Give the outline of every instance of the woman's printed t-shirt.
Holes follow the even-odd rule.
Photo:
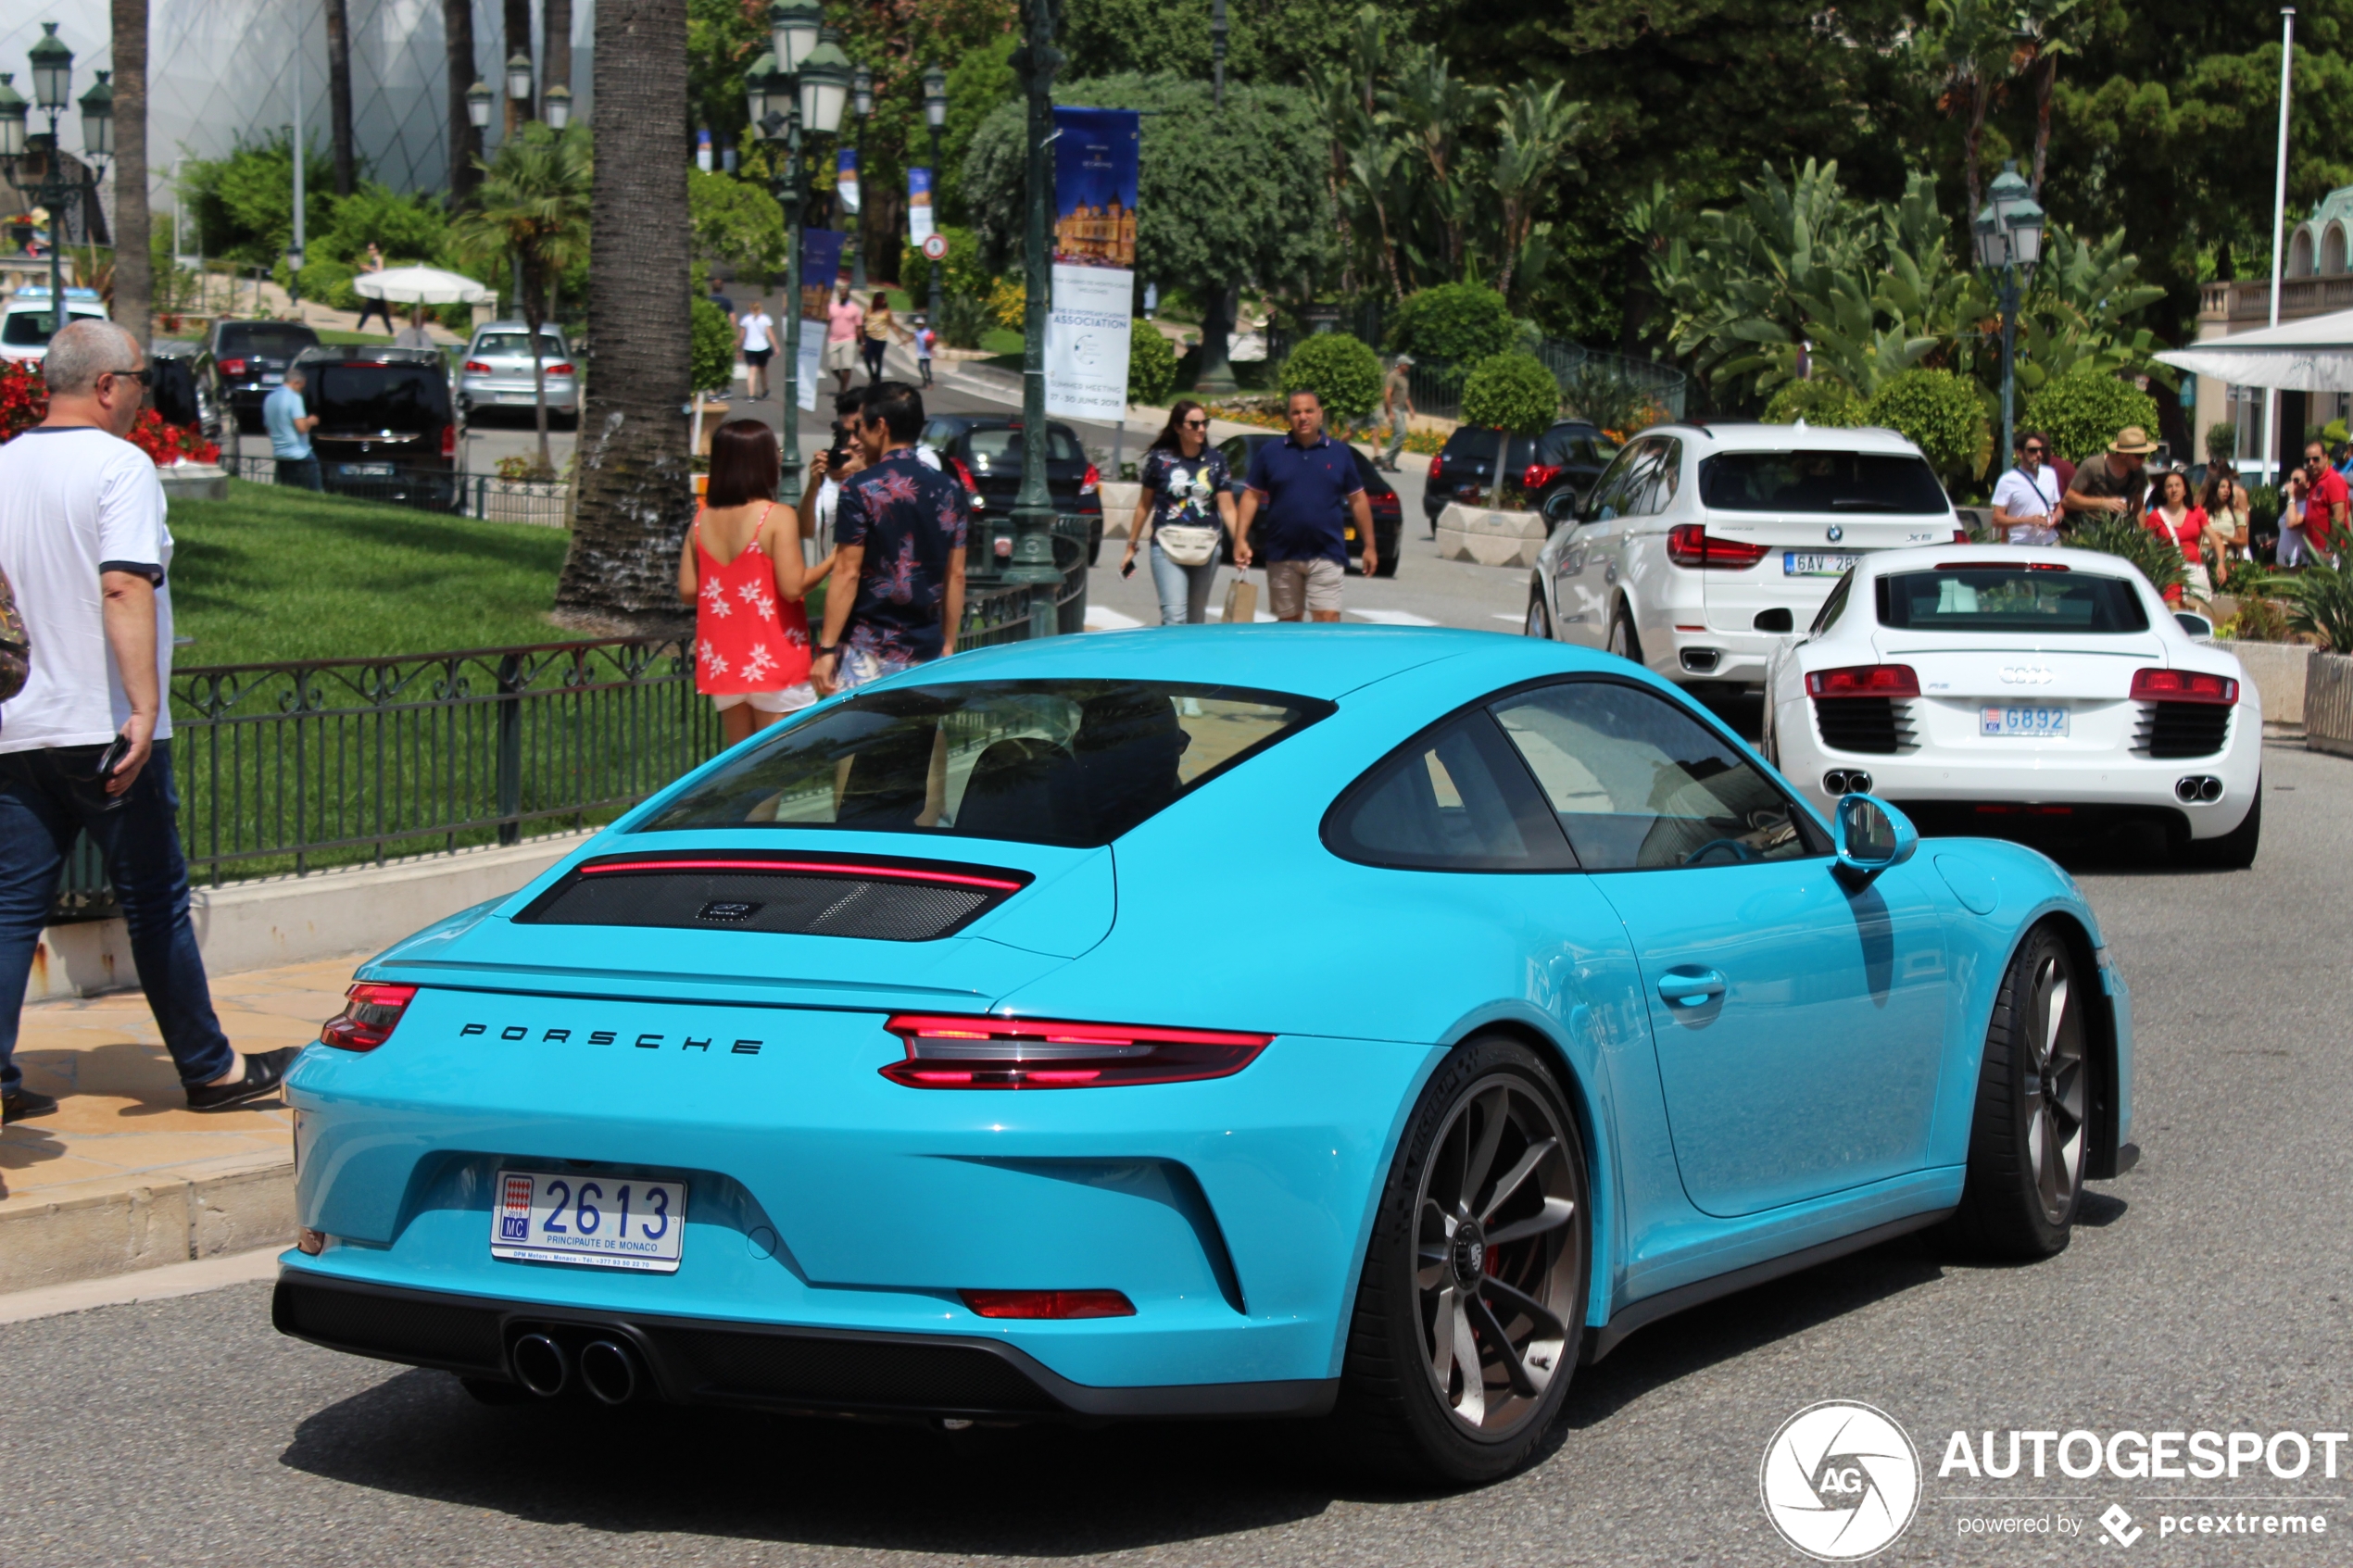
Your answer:
[[[1215,497],[1228,488],[1231,476],[1226,458],[1213,448],[1205,448],[1200,456],[1189,458],[1164,447],[1148,451],[1139,472],[1140,484],[1154,498],[1151,522],[1155,530],[1163,526],[1221,526]]]
[[[928,660],[938,657],[944,641],[942,620],[950,551],[965,546],[969,517],[967,498],[961,483],[923,463],[911,449],[891,451],[876,464],[842,482],[835,525],[837,545],[863,548],[857,594],[845,639],[849,646],[885,659]]]

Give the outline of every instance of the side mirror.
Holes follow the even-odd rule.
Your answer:
[[[1919,834],[1911,822],[1894,807],[1865,793],[1841,796],[1836,813],[1836,848],[1840,876],[1851,885],[1858,885],[1882,872],[1910,859],[1919,846]]]
[[[2176,610],[2173,617],[2183,632],[2196,640],[2210,640],[2215,633],[2214,623],[2205,616],[2186,610]]]

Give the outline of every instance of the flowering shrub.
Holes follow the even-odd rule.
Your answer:
[[[0,363],[0,444],[44,420],[48,411],[48,397],[37,362]],[[167,425],[152,408],[143,410],[129,438],[160,468],[184,460],[196,463],[216,463],[220,453],[218,444],[205,438],[200,431]]]

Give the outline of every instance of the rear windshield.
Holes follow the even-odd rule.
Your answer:
[[[1831,451],[1726,453],[1703,459],[1699,469],[1702,500],[1709,509],[1756,512],[1807,512],[1862,511],[1917,515],[1946,512],[1949,502],[1926,460],[1915,456]]]
[[[975,467],[985,470],[1017,469],[1023,458],[1023,433],[1017,430],[1006,428],[975,429],[967,435]],[[1060,426],[1049,426],[1049,462],[1073,463],[1085,461],[1085,452],[1069,431]]]
[[[1101,680],[1052,680],[944,684],[875,691],[818,712],[681,795],[640,831],[766,826],[966,835],[1076,847],[1104,845],[1135,827],[1200,784],[1332,711],[1330,703],[1282,694],[1210,685]]]
[[[365,430],[416,431],[448,421],[447,385],[440,375],[422,366],[370,364],[330,364],[311,366],[309,401],[326,431]]]
[[[485,333],[474,342],[472,353],[483,356],[510,356],[527,358],[531,353],[529,333],[523,332]],[[542,357],[561,356],[564,351],[557,334],[544,331],[538,335]]]
[[[14,310],[6,316],[5,325],[0,325],[0,342],[8,345],[26,347],[45,345],[50,337],[53,314],[45,305],[37,308]],[[69,302],[69,320],[105,319],[102,311],[89,307],[77,307]]]
[[[1444,458],[1492,461],[1502,432],[1492,428],[1458,426],[1448,437],[1441,453]],[[1506,465],[1523,467],[1535,459],[1536,437],[1514,434],[1510,439]]]
[[[1953,569],[1894,574],[1881,578],[1877,585],[1879,622],[1890,628],[2070,634],[2134,633],[2149,630],[2145,609],[2133,584],[2122,579],[2077,571],[1995,564],[1981,569]]]
[[[303,350],[320,345],[316,333],[306,328],[291,326],[258,325],[253,326],[224,327],[220,333],[219,352],[223,355],[290,359]]]

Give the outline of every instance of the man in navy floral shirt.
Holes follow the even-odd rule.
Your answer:
[[[870,465],[843,483],[837,508],[834,583],[810,678],[820,695],[853,688],[953,652],[963,605],[968,500],[956,480],[920,462],[913,447],[925,422],[920,392],[903,383],[886,382],[868,389],[859,414],[858,437]]]

